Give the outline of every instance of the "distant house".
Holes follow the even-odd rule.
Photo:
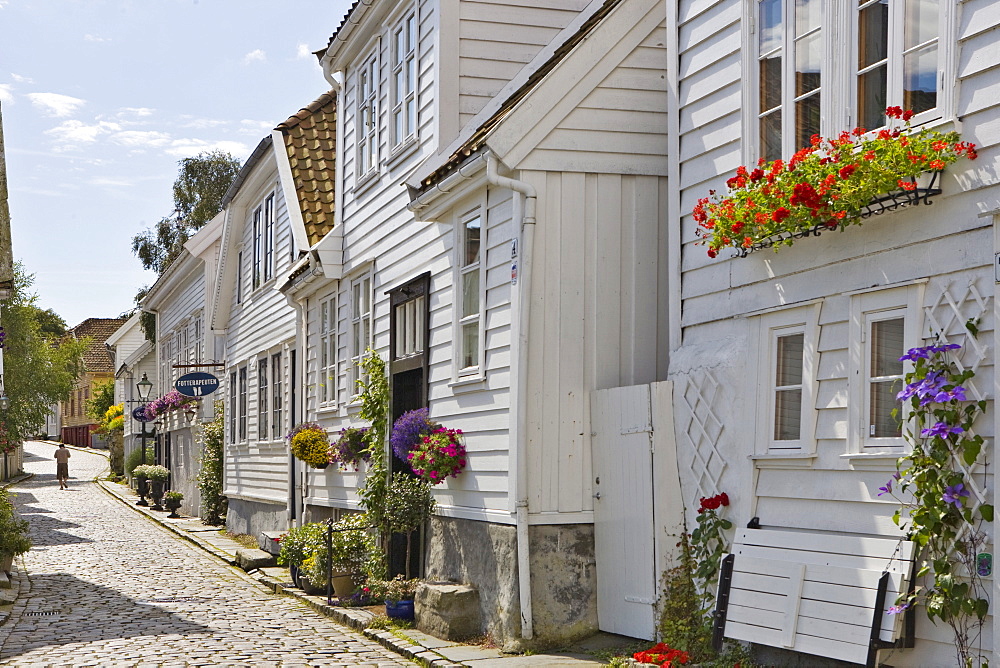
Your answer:
[[[140,447],[138,434],[141,430],[141,424],[132,417],[132,412],[143,403],[139,398],[136,385],[145,375],[151,382],[155,381],[157,369],[154,346],[146,337],[140,323],[141,316],[138,312],[131,317],[106,341],[114,356],[115,378],[115,402],[123,404],[123,439],[125,462],[131,453]],[[147,441],[147,447],[152,446],[153,441],[150,437]]]
[[[187,373],[200,372],[222,375],[223,370],[220,338],[206,327],[207,301],[215,281],[224,214],[219,214],[186,242],[182,252],[161,275],[141,302],[142,310],[155,314],[156,330],[156,374],[149,374],[154,386],[149,397],[151,401],[176,390],[176,381]],[[197,425],[214,417],[214,402],[222,398],[222,391],[196,399],[189,410],[174,410],[159,416],[155,422],[157,434],[155,460],[171,470],[170,489],[184,493],[182,511],[197,515],[199,506],[197,479],[201,449],[197,442]]]
[[[66,336],[78,340],[89,339],[89,344],[84,352],[82,373],[75,383],[68,400],[60,403],[60,440],[65,443],[90,448],[94,444],[92,433],[96,427],[94,420],[87,412],[87,402],[91,400],[95,384],[114,380],[114,360],[106,346],[106,342],[127,320],[123,318],[90,318],[69,329]]]

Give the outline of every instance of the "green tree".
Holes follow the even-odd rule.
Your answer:
[[[48,338],[57,338],[65,335],[68,330],[67,324],[63,318],[50,308],[45,310],[38,310],[35,315],[41,334]]]
[[[181,159],[179,173],[173,185],[174,215],[163,218],[152,227],[132,237],[132,249],[144,267],[160,275],[171,262],[179,256],[186,241],[196,232],[221,211],[223,197],[235,179],[240,169],[240,162],[224,151],[201,152],[197,157]]]
[[[113,379],[103,382],[99,382],[94,384],[92,391],[92,398],[87,401],[87,411],[89,416],[93,418],[95,422],[100,422],[104,420],[107,412],[115,402],[114,391],[115,383]]]
[[[25,272],[22,264],[16,263],[15,268],[14,289],[11,298],[3,304],[0,318],[6,334],[4,349],[4,389],[11,402],[3,420],[11,440],[18,441],[39,432],[44,425],[49,405],[68,398],[73,385],[82,370],[83,355],[89,340],[63,339],[57,342],[45,336],[38,316],[42,311],[36,304],[38,295],[30,291],[35,277]]]

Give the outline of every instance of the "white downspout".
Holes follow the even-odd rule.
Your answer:
[[[515,412],[512,440],[514,444],[514,492],[521,633],[523,639],[533,639],[533,619],[530,574],[530,556],[528,515],[529,505],[527,480],[528,470],[526,453],[527,445],[526,413],[527,409],[527,376],[532,255],[537,195],[534,187],[529,183],[498,175],[498,159],[491,153],[486,153],[488,184],[512,190],[523,196],[523,206],[519,229],[520,239],[517,261],[517,288],[512,295],[516,300],[513,342],[515,366],[512,371],[512,402]]]

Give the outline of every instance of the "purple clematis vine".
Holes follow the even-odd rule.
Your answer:
[[[877,496],[881,496],[885,494],[891,494],[892,490],[893,480],[897,481],[901,478],[901,474],[897,472],[887,481],[886,485],[878,488],[880,490]]]
[[[963,503],[962,499],[969,496],[969,492],[964,487],[964,483],[959,483],[945,488],[942,498],[946,504],[953,504],[956,508],[960,509],[963,507]]]
[[[952,426],[947,423],[938,421],[934,426],[921,430],[921,435],[927,437],[946,437],[951,434],[962,434],[965,430],[960,426]]]

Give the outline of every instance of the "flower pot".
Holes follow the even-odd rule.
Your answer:
[[[329,462],[323,462],[325,463],[317,464],[312,464],[310,465],[314,468],[321,469],[325,469],[329,466]]]
[[[300,573],[299,576],[299,586],[306,594],[313,595],[325,595],[326,591],[325,583],[313,583],[309,577]]]
[[[346,598],[351,596],[354,592],[356,587],[355,579],[355,574],[351,573],[341,573],[332,575],[333,592],[335,596],[339,598]]]
[[[137,478],[137,492],[140,498],[136,503],[136,505],[143,506],[147,506],[148,502],[144,499],[149,493],[149,483],[147,479],[143,478]]]
[[[294,564],[289,564],[288,568],[289,570],[289,575],[291,582],[297,586],[298,584],[299,569],[298,565]]]
[[[397,602],[385,601],[386,610],[386,614],[389,618],[409,621],[413,621],[415,617],[414,610],[414,600],[401,600]]]
[[[160,503],[164,493],[165,481],[155,480],[149,482],[150,489],[149,494],[154,503],[151,509],[160,511],[165,510]]]
[[[180,500],[176,500],[168,499],[163,502],[163,504],[166,508],[171,511],[168,517],[173,518],[178,518],[180,517],[177,512],[183,502]]]

